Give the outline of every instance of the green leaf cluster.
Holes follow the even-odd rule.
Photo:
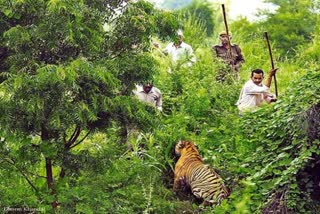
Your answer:
[[[242,85],[249,77],[250,70],[259,67],[267,71],[270,66],[267,52],[261,33],[265,29],[261,23],[252,23],[242,19],[231,25],[234,40],[239,42],[247,59],[240,72],[241,79],[237,82],[231,77],[224,83],[216,82],[216,76],[227,67],[218,60],[214,59],[211,49],[213,38],[207,38],[208,28],[198,13],[176,14],[169,11],[158,11],[145,1],[130,2],[125,0],[99,1],[34,1],[0,1],[0,65],[1,73],[0,96],[0,207],[31,207],[43,209],[47,212],[68,213],[274,213],[317,213],[319,209],[318,183],[319,157],[319,101],[318,30],[303,31],[305,26],[300,19],[303,35],[308,37],[310,32],[315,37],[309,45],[300,39],[300,33],[294,40],[295,47],[305,47],[294,61],[282,54],[286,47],[281,46],[282,38],[272,35],[274,57],[280,69],[277,74],[280,95],[277,103],[262,106],[258,111],[240,116],[235,105]],[[230,189],[231,195],[217,207],[199,207],[199,202],[189,195],[184,199],[172,192],[173,170],[177,158],[174,154],[175,143],[182,139],[191,140],[197,144],[204,161],[217,171]],[[186,41],[194,47],[197,61],[191,68],[170,64],[168,58],[150,47],[150,40],[156,36],[164,43],[168,42],[178,27],[183,27]],[[151,80],[161,90],[163,98],[163,113],[131,96],[135,84]],[[288,15],[281,1],[273,1],[281,6],[281,10],[267,18],[274,29],[278,29],[277,20]],[[58,200],[59,204],[53,211],[51,203]],[[48,180],[51,169],[53,185]],[[301,6],[308,1],[296,1]],[[289,23],[296,22],[294,18]]]

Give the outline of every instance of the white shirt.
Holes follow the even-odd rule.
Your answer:
[[[133,92],[139,100],[143,102],[150,103],[155,106],[158,110],[162,111],[162,98],[161,93],[159,89],[155,87],[151,87],[153,88],[147,93],[143,90],[143,86],[139,85],[136,85],[136,88]]]
[[[251,111],[253,111],[257,107],[261,106],[262,102],[265,101],[270,104],[272,98],[276,98],[276,96],[275,95],[270,93],[269,91],[270,89],[266,86],[262,84],[258,85],[256,85],[250,78],[250,80],[246,82],[241,91],[238,102],[235,104],[237,105],[240,112]]]
[[[169,43],[163,51],[164,53],[169,55],[174,63],[178,62],[179,61],[183,62],[183,65],[185,61],[186,62],[188,66],[192,66],[192,64],[196,62],[196,58],[193,52],[193,50],[191,46],[183,42],[179,45],[181,46],[176,47],[172,41],[171,43]]]

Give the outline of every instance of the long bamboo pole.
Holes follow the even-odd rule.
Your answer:
[[[270,60],[272,69],[274,69],[275,68],[273,59],[272,52],[269,39],[268,32],[264,32],[265,37],[266,39],[269,52]],[[278,98],[278,94],[277,81],[276,76],[275,74],[273,75],[275,87],[275,93]]]
[[[224,20],[225,28],[228,40],[228,48],[231,52],[231,46],[229,32],[227,21],[226,17],[225,6],[224,4],[221,5],[222,7],[223,16]]]

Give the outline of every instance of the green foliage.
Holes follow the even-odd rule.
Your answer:
[[[178,22],[177,15],[172,13],[173,12],[165,11],[159,11],[155,16],[155,23],[157,30],[157,34],[158,38],[164,41],[167,40],[169,40],[176,34],[177,28],[178,30],[181,24]]]
[[[295,213],[319,213],[319,178],[316,173],[319,168],[319,93],[318,38],[319,24],[316,18],[315,31],[301,31],[304,36],[314,32],[312,42],[304,44],[299,35],[294,42],[301,51],[295,60],[284,60],[282,38],[272,32],[271,37],[276,66],[281,68],[277,73],[280,96],[275,104],[262,106],[258,111],[240,116],[235,105],[242,85],[249,77],[250,70],[259,67],[268,72],[271,65],[263,36],[264,24],[278,28],[276,21],[288,15],[284,7],[265,19],[271,22],[251,23],[243,19],[231,24],[233,39],[242,47],[246,60],[241,70],[239,83],[230,78],[226,83],[216,82],[218,71],[225,69],[225,65],[213,58],[206,32],[207,24],[197,11],[178,15],[167,11],[158,11],[144,1],[131,2],[115,0],[106,5],[101,1],[0,1],[0,65],[1,73],[0,98],[0,207],[32,207],[42,209],[46,212],[68,213],[266,213],[284,211]],[[182,199],[172,191],[174,166],[176,159],[173,149],[179,139],[187,139],[195,142],[206,164],[211,165],[221,176],[231,191],[230,197],[217,207],[198,207],[199,203],[191,197]],[[194,48],[198,61],[191,67],[171,66],[167,57],[159,53],[159,49],[150,49],[150,37],[157,35],[159,40],[168,41],[178,28],[183,28],[186,42]],[[139,101],[130,94],[135,83],[141,83],[151,79],[163,95],[163,113]],[[59,205],[53,212],[51,202],[59,201]],[[193,4],[205,10],[199,1]],[[305,27],[300,19],[297,28]],[[286,1],[273,1],[281,6]],[[48,182],[48,178],[53,178],[53,186]],[[308,2],[298,0],[297,5]],[[50,177],[48,167],[53,171]]]
[[[198,49],[197,48],[201,46],[206,37],[206,26],[204,21],[195,14],[188,13],[184,14],[181,13],[179,17],[180,21],[181,20],[184,37],[184,41],[189,44],[192,44],[192,47],[194,51]]]
[[[117,140],[121,143],[126,139],[127,126],[135,126],[144,130],[150,129],[155,121],[156,111],[150,107],[144,105],[132,97],[130,92],[135,82],[142,82],[152,77],[156,71],[156,63],[149,55],[141,53],[149,44],[149,35],[153,33],[152,14],[153,9],[150,4],[142,2],[121,6],[122,0],[108,6],[108,10],[100,10],[105,4],[99,0],[89,3],[82,1],[51,1],[47,2],[39,1],[1,1],[1,14],[6,22],[5,31],[1,32],[0,47],[4,46],[7,50],[2,59],[4,64],[2,72],[3,81],[1,87],[0,107],[3,112],[0,116],[2,135],[6,140],[4,157],[6,161],[2,163],[24,176],[20,186],[27,184],[25,194],[36,195],[38,200],[49,206],[54,200],[59,200],[61,193],[57,190],[59,182],[65,179],[70,182],[69,177],[75,179],[80,176],[80,170],[84,160],[91,159],[91,154],[86,151],[75,153],[71,151],[82,143],[95,132],[105,130],[109,127],[117,127]],[[110,32],[106,35],[102,27],[106,19],[114,26],[118,33],[124,32],[125,36],[110,41]],[[114,17],[114,13],[109,12],[116,8],[124,9],[124,13],[111,21],[108,16]],[[23,8],[37,8],[37,13],[30,14]],[[130,17],[130,23],[125,25],[123,19],[128,20],[124,17]],[[36,204],[34,197],[30,197],[30,205]],[[10,190],[6,190],[3,194],[10,196]],[[115,47],[113,42],[120,42],[120,46]],[[20,197],[29,200],[24,194]],[[21,204],[14,204],[20,207],[25,205]],[[110,52],[105,52],[106,46]],[[18,144],[20,138],[23,144]],[[31,156],[36,153],[36,158]],[[130,37],[130,43],[126,42]]]
[[[193,49],[196,50],[202,44],[206,37],[206,23],[203,19],[199,18],[197,14],[193,11],[186,10],[188,11],[181,10],[183,11],[178,11],[174,13],[170,13],[166,11],[157,14],[156,18],[157,32],[158,38],[163,41],[175,41],[177,37],[177,30],[182,28],[184,37],[184,41],[189,44],[193,43],[192,44]]]
[[[162,165],[158,160],[159,150],[154,149],[155,143],[153,136],[136,135],[136,138],[131,138],[130,142],[132,146],[132,150],[121,154],[118,149],[119,145],[115,142],[110,141],[106,136],[100,140],[99,147],[94,154],[89,158],[96,160],[98,169],[93,164],[83,163],[87,167],[81,173],[80,179],[75,179],[71,182],[63,182],[58,186],[62,196],[61,199],[62,205],[60,208],[62,212],[75,213],[148,213],[156,212],[157,213],[170,213],[174,211],[175,207],[170,204],[170,201],[173,197],[172,192],[160,185],[161,181],[161,173],[163,169]],[[86,142],[85,146],[95,145],[99,136],[96,136],[92,143]],[[141,146],[145,147],[142,150]]]
[[[31,72],[38,66],[32,64],[41,62],[53,64],[77,57],[80,53],[87,56],[98,51],[102,41],[101,33],[102,29],[101,23],[102,19],[99,13],[81,2],[77,1],[52,1],[48,2],[40,1],[13,1],[12,5],[10,1],[2,1],[2,9],[10,8],[15,17],[20,17],[13,21],[10,15],[5,17],[7,30],[3,35],[6,40],[3,44],[8,45],[11,55],[12,60],[8,62],[14,70],[23,70]],[[14,57],[15,54],[19,54],[20,58]],[[23,9],[28,7],[28,11]]]
[[[307,194],[299,195],[301,180],[298,180],[300,171],[312,163],[312,157],[318,154],[319,141],[310,136],[310,129],[314,128],[310,121],[314,119],[311,113],[316,106],[319,105],[319,75],[318,71],[310,71],[301,79],[293,83],[291,89],[287,91],[283,99],[272,108],[265,108],[254,114],[248,114],[243,117],[241,128],[245,137],[243,140],[252,145],[252,149],[243,154],[242,163],[237,164],[242,165],[251,166],[245,172],[248,176],[245,180],[257,186],[249,192],[244,187],[240,192],[240,198],[251,196],[251,212],[266,207],[272,203],[273,196],[277,194],[279,190],[283,189],[284,205],[295,213],[306,213],[309,207],[317,207],[316,202],[309,197],[313,190]],[[234,201],[232,209],[236,208],[241,202]],[[302,198],[306,203],[299,203]],[[232,193],[237,195],[239,190]],[[230,210],[229,206],[226,210]],[[316,121],[320,120],[317,117]]]
[[[316,26],[316,30],[312,36],[313,36],[313,39],[311,43],[307,48],[304,46],[300,46],[299,50],[299,54],[298,54],[301,59],[300,63],[302,67],[303,66],[310,66],[315,67],[318,65],[319,57],[319,49],[320,45],[319,41],[320,25],[320,17],[318,17]]]
[[[266,15],[268,17],[263,21],[261,21],[260,25],[265,31],[269,31],[273,38],[276,42],[276,46],[281,52],[282,57],[287,56],[294,56],[296,52],[299,45],[304,45],[308,44],[311,40],[311,36],[315,29],[316,20],[319,15],[316,11],[319,9],[319,5],[313,4],[314,0],[267,0],[267,2],[274,4],[277,8],[275,13],[262,13],[262,15]]]
[[[201,22],[203,22],[206,28],[206,34],[207,36],[211,36],[215,27],[214,18],[215,13],[217,13],[213,7],[212,8],[212,3],[207,2],[209,1],[205,1],[194,0],[192,3],[185,7],[180,10],[180,13],[188,15],[192,14],[193,16],[198,18]]]
[[[2,118],[9,129],[31,133],[41,133],[44,124],[48,125],[47,129],[63,131],[72,124],[82,124],[86,126],[87,122],[94,121],[98,119],[96,115],[102,110],[107,111],[108,108],[113,108],[109,105],[111,96],[116,90],[118,80],[110,73],[100,66],[94,68],[92,64],[82,60],[75,60],[68,67],[48,65],[37,70],[36,74],[32,76],[26,75],[18,75],[10,78],[3,84],[4,98],[1,104],[3,112]],[[109,94],[109,98],[105,96]]]
[[[112,61],[105,63],[109,70],[111,70],[116,73],[118,77],[122,80],[122,88],[121,90],[123,94],[130,95],[133,88],[134,88],[134,84],[141,83],[146,83],[144,82],[153,80],[153,76],[159,72],[158,68],[159,64],[155,62],[151,55],[145,54],[136,54],[134,55],[130,54],[126,54]],[[131,67],[132,64],[135,64],[135,66]]]
[[[131,3],[126,6],[125,7],[121,15],[117,15],[117,18],[110,17],[108,18],[112,18],[109,22],[107,21],[104,25],[106,40],[103,51],[111,58],[114,58],[119,55],[122,55],[123,53],[134,52],[138,53],[142,51],[146,51],[150,45],[150,40],[149,36],[156,32],[155,25],[155,17],[157,17],[157,14],[151,4],[145,1],[138,1],[135,3]]]

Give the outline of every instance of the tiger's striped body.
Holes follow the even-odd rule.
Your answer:
[[[178,191],[179,189],[184,188],[184,185],[188,185],[195,196],[204,200],[204,202],[212,204],[220,204],[221,201],[229,195],[229,193],[222,180],[220,176],[212,169],[204,164],[202,159],[198,151],[193,143],[186,141],[181,141],[176,144],[175,151],[177,155],[181,155],[175,167],[174,180],[174,185],[173,187],[174,191]]]

